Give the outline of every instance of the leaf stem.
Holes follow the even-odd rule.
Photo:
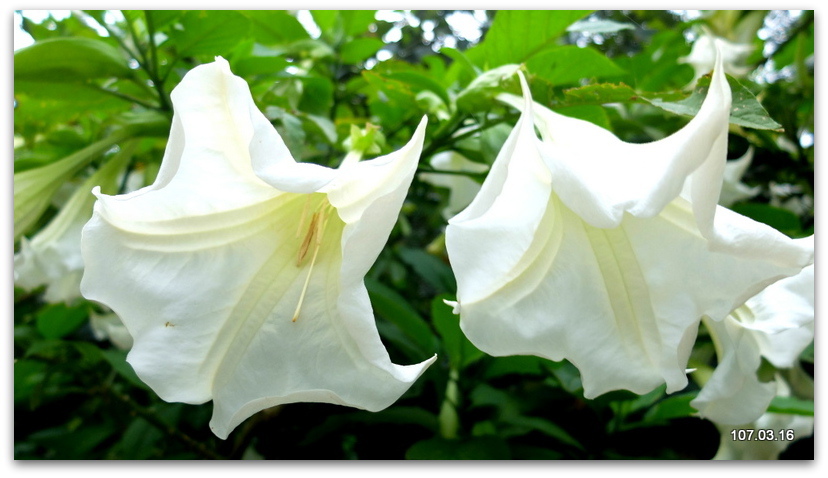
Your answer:
[[[106,387],[105,391],[114,398],[129,407],[132,412],[163,432],[179,441],[194,452],[205,458],[217,460],[224,460],[225,458],[188,435],[169,425],[154,413],[138,403],[127,394],[119,392],[110,387]]]

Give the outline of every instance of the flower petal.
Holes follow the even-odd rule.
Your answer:
[[[618,226],[625,213],[640,217],[651,217],[657,214],[681,192],[688,177],[704,164],[709,164],[710,174],[705,177],[710,188],[706,193],[713,199],[704,203],[705,210],[715,208],[721,183],[721,170],[717,180],[715,173],[724,166],[722,159],[726,154],[727,128],[731,98],[729,87],[719,68],[714,74],[709,91],[697,115],[681,130],[661,140],[645,144],[634,144],[621,141],[610,132],[589,122],[560,115],[538,104],[533,105],[534,119],[542,135],[541,152],[553,177],[553,188],[564,204],[593,226],[605,228]],[[502,95],[498,98],[522,110],[526,109],[514,96]]]
[[[734,318],[730,317],[721,322],[705,320],[705,324],[716,341],[716,347],[719,358],[719,364],[711,377],[691,404],[698,411],[700,416],[721,424],[732,425],[747,424],[755,420],[765,412],[776,393],[776,384],[760,382],[757,373],[761,360],[758,345],[751,333],[747,330]]]

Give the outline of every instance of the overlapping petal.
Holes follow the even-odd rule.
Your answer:
[[[768,412],[751,422],[734,425],[715,423],[721,434],[719,449],[713,459],[718,460],[776,460],[783,451],[795,440],[812,435],[814,431],[814,416],[808,416],[774,413]],[[775,388],[776,396],[787,397],[792,395],[791,391],[786,383],[778,377]],[[733,440],[732,430],[752,432],[751,440]],[[759,440],[758,433],[763,433],[765,440]]]
[[[721,322],[730,311],[774,281],[794,274],[813,261],[813,247],[791,240],[771,228],[717,206],[726,158],[730,92],[719,62],[707,96],[697,116],[676,134],[649,144],[628,144],[592,123],[562,116],[532,102],[522,76],[524,98],[500,98],[524,111],[471,206],[448,222],[447,249],[458,283],[458,310],[464,332],[478,348],[493,355],[533,354],[555,360],[569,359],[580,369],[587,398],[620,388],[643,394],[665,382],[670,393],[687,384],[685,368],[702,315]],[[535,124],[541,132],[542,142],[534,135]]]
[[[164,400],[190,403],[215,402],[211,428],[221,439],[252,413],[275,405],[301,401],[328,402],[376,411],[388,406],[400,397],[434,359],[410,366],[393,365],[380,339],[362,279],[387,239],[416,168],[425,129],[424,120],[408,144],[393,154],[337,169],[295,162],[278,134],[255,106],[245,81],[232,75],[226,62],[218,57],[216,62],[193,69],[172,93],[175,113],[168,147],[156,183],[126,196],[98,195],[94,216],[84,229],[83,253],[87,266],[81,289],[86,297],[107,304],[122,318],[135,342],[128,359],[137,372]]]
[[[734,311],[721,323],[705,320],[706,325],[715,343],[719,364],[711,377],[691,404],[698,410],[701,416],[720,424],[731,425],[741,425],[755,421],[764,413],[777,391],[777,384],[761,382],[757,373],[763,356],[777,368],[792,368],[800,354],[814,340],[814,266],[810,265],[795,276],[783,279],[771,285]]]

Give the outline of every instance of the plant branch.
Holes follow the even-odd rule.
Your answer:
[[[225,458],[176,428],[167,424],[153,412],[140,405],[127,394],[118,392],[110,387],[106,387],[105,391],[120,402],[129,407],[132,412],[144,419],[149,423],[168,435],[176,439],[194,452],[205,458],[217,460],[223,460]]]

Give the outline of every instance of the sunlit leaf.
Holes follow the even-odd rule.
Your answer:
[[[87,38],[69,37],[44,40],[15,52],[14,57],[14,81],[63,82],[83,82],[88,80],[117,77],[122,78],[130,77],[133,73],[129,67],[127,60],[119,51],[102,41]]]
[[[780,129],[781,125],[769,117],[767,112],[752,93],[732,77],[726,76],[733,96],[730,119],[731,123],[751,128],[776,130]],[[710,75],[701,78],[689,97],[681,101],[669,102],[657,98],[648,101],[654,105],[674,113],[689,116],[696,116],[707,93],[710,82]]]
[[[547,47],[555,45],[560,35],[570,25],[577,20],[587,15],[590,11],[580,10],[534,10],[530,11],[500,10],[496,15],[493,25],[486,35],[482,44],[483,50],[478,53],[478,64],[487,65],[487,69],[509,63],[519,63],[527,60]]]
[[[615,77],[624,74],[624,70],[619,67],[610,59],[593,49],[589,48],[581,48],[574,46],[564,46],[539,52],[527,61],[527,66],[530,72],[534,73],[545,79],[554,85],[561,85],[573,83],[577,83],[583,79]]]
[[[236,12],[230,11],[188,11],[179,19],[183,29],[173,29],[170,33],[170,40],[181,57],[199,55],[225,55],[240,41],[248,34],[250,23],[246,17]]]

